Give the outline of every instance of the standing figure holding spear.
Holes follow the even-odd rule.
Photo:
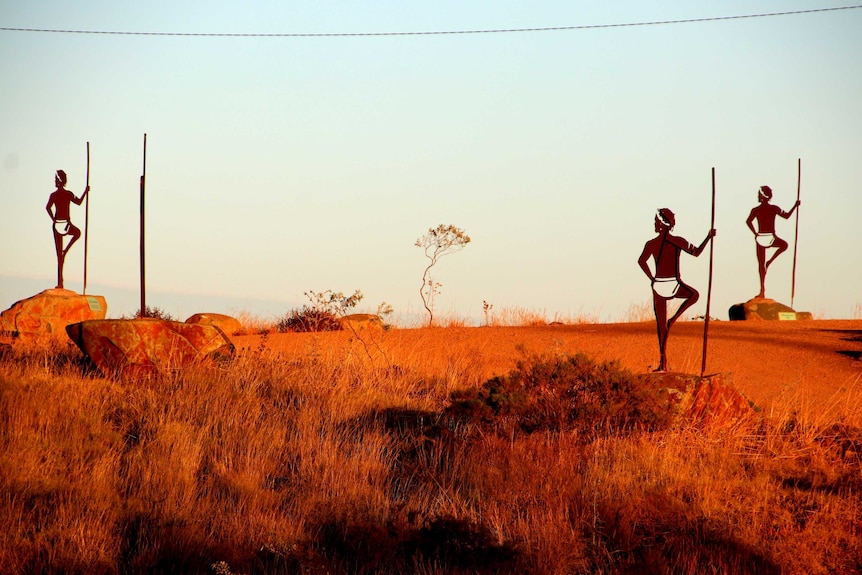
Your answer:
[[[683,282],[680,276],[679,258],[682,251],[697,257],[702,253],[708,241],[715,236],[717,230],[711,229],[700,245],[696,247],[683,238],[670,233],[675,225],[675,215],[669,208],[663,208],[658,210],[655,216],[654,226],[657,236],[646,243],[638,260],[639,265],[652,283],[653,298],[660,352],[660,362],[656,372],[667,372],[667,357],[666,352],[668,335],[671,327],[700,297],[697,290]],[[670,319],[667,318],[668,301],[673,299],[683,299],[682,303]],[[648,262],[651,256],[654,262],[654,273]]]
[[[70,191],[66,190],[67,176],[64,170],[57,170],[55,174],[55,183],[56,189],[49,197],[46,209],[53,222],[53,233],[58,263],[58,282],[56,288],[64,288],[63,271],[65,257],[71,247],[81,236],[81,230],[70,222],[70,203],[80,205],[87,196],[89,191],[89,186],[86,186],[82,195],[79,199]],[[70,236],[69,242],[64,246],[66,236]]]
[[[775,220],[777,215],[785,219],[789,218],[801,203],[799,198],[789,212],[785,212],[779,207],[769,203],[772,197],[773,193],[769,186],[764,185],[759,188],[758,195],[759,205],[752,209],[745,223],[755,236],[760,286],[759,298],[765,298],[765,281],[767,269],[776,258],[788,248],[788,243],[775,234]],[[772,248],[776,250],[768,260],[766,250]],[[753,225],[756,220],[757,228]]]

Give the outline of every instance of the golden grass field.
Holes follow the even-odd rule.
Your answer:
[[[769,574],[862,573],[862,320],[801,322],[710,322],[707,373],[724,373],[759,409],[745,426],[699,428],[680,422],[663,428],[595,426],[572,420],[562,426],[518,427],[518,414],[503,411],[483,421],[452,416],[453,393],[478,387],[521,366],[583,353],[611,373],[648,372],[658,359],[653,323],[456,327],[233,336],[239,354],[233,364],[198,368],[144,382],[113,381],[90,369],[71,345],[12,346],[0,363],[0,573],[423,573],[765,573]],[[700,373],[703,323],[681,321],[670,334],[669,361],[674,371]],[[524,390],[526,405],[547,388]]]

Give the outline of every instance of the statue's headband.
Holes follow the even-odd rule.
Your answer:
[[[675,224],[675,219],[674,215],[672,211],[666,208],[657,209],[656,216],[663,224],[669,228],[673,228]]]

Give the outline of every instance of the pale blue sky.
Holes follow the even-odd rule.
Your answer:
[[[147,302],[182,318],[201,311],[277,315],[303,303],[305,290],[363,291],[367,310],[386,300],[405,318],[422,310],[418,292],[425,260],[413,241],[440,222],[464,228],[474,240],[463,252],[442,259],[433,277],[443,284],[437,313],[481,318],[483,303],[619,321],[631,305],[649,301],[650,287],[635,260],[652,234],[655,208],[668,206],[677,213],[677,233],[698,244],[709,228],[710,168],[717,168],[717,210],[712,315],[726,320],[728,307],[758,292],[754,241],[744,222],[762,183],[773,187],[775,204],[788,209],[796,198],[796,158],[802,158],[802,189],[795,308],[831,318],[849,317],[862,299],[862,160],[862,10],[672,25],[504,34],[376,37],[238,38],[87,35],[0,31],[0,308],[55,284],[55,258],[45,206],[58,167],[68,171],[71,191],[83,192],[87,140],[92,152],[88,292],[107,295],[110,316],[133,313],[139,303],[138,213],[143,133],[147,132]],[[713,17],[846,6],[840,2],[790,1],[538,2],[107,2],[7,2],[0,5],[0,27],[156,32],[317,33],[420,31],[570,26]],[[790,303],[793,219],[778,222],[778,233],[792,245],[768,272],[767,296]],[[683,277],[704,294],[691,315],[705,311],[708,253],[683,260]],[[82,290],[83,240],[66,260],[66,288]],[[83,229],[84,206],[73,209],[73,221]]]

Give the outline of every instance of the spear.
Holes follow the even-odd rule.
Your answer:
[[[706,368],[708,331],[710,316],[711,293],[713,273],[713,268],[714,236],[710,241],[709,273],[706,309],[704,323],[703,348],[701,372],[701,378],[703,378]],[[711,214],[710,232],[714,229],[715,221],[715,193],[716,189],[715,182],[715,169],[713,166],[711,175],[712,183]]]
[[[792,276],[791,299],[791,310],[793,308],[795,293],[796,264],[797,260],[798,231],[799,229],[799,207],[797,204],[796,209],[796,222],[795,227],[794,248],[793,257]],[[797,203],[800,199],[801,189],[801,157],[798,161],[797,197]]]
[[[88,237],[89,205],[89,191],[87,194],[85,205],[85,221],[84,244],[84,261],[83,284],[83,293],[86,294],[87,289]],[[88,141],[86,144],[86,178],[85,189],[89,187],[90,155],[90,146]]]
[[[144,134],[143,149],[143,163],[142,174],[140,178],[140,312],[140,317],[146,317],[145,277],[145,184],[146,162],[146,145],[147,141],[146,134]]]

